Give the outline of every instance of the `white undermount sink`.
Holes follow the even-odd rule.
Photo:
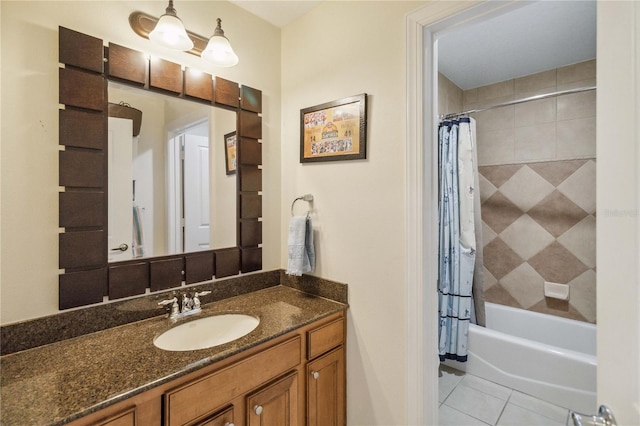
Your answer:
[[[187,322],[174,327],[164,332],[154,339],[154,345],[159,348],[169,351],[188,351],[209,348],[233,341],[244,336],[254,330],[258,325],[260,320],[253,316],[241,314],[221,314],[206,317]]]

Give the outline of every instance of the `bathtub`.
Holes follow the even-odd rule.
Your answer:
[[[486,302],[487,328],[471,325],[469,330],[468,361],[463,363],[448,360],[444,363],[452,367],[578,412],[596,412],[596,329],[595,325]]]

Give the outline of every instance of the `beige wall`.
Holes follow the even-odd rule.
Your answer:
[[[463,91],[449,79],[441,73],[438,73],[438,114],[443,115],[461,112],[463,111]]]
[[[219,69],[206,65],[197,57],[181,52],[175,53],[153,47],[150,42],[135,35],[128,25],[128,15],[136,9],[157,16],[163,14],[165,5],[159,2],[105,1],[101,2],[51,2],[1,1],[2,112],[1,205],[1,324],[57,313],[58,309],[58,176],[58,70],[57,49],[59,25],[139,50],[263,90],[264,129],[263,154],[265,166],[263,171],[264,187],[263,203],[264,229],[264,269],[280,268],[280,65],[280,30],[228,2],[190,1],[177,4],[178,13],[191,31],[207,36],[213,32],[216,17],[222,17],[225,33],[230,39],[240,59],[238,66],[228,69]]]
[[[317,266],[315,275],[348,283],[350,304],[347,347],[348,421],[349,425],[397,425],[405,423],[406,352],[405,289],[405,134],[406,119],[405,14],[421,5],[417,2],[367,2],[338,1],[323,3],[307,15],[282,30],[283,67],[282,158],[282,228],[286,229],[289,218],[288,211],[293,198],[311,192],[315,197],[312,217],[316,236]],[[299,121],[300,109],[365,92],[369,95],[367,160],[299,164]],[[286,266],[286,236],[282,235],[282,267]]]

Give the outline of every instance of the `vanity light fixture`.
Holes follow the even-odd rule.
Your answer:
[[[193,42],[189,37],[182,21],[178,18],[177,13],[173,5],[173,0],[169,0],[168,5],[165,11],[165,14],[161,16],[153,30],[149,34],[149,39],[162,46],[173,49],[185,51],[191,50],[194,46]]]
[[[169,0],[169,4],[164,15],[158,18],[139,11],[132,12],[129,18],[130,25],[134,32],[140,36],[151,40],[161,45],[169,48],[183,50],[189,53],[200,56],[205,61],[219,67],[230,67],[236,65],[239,61],[221,27],[221,19],[217,17],[217,24],[212,37],[208,39],[185,29],[173,6],[173,1]],[[175,25],[179,25],[179,30]]]
[[[233,50],[221,27],[221,19],[217,17],[217,25],[212,36],[209,40],[205,49],[201,54],[202,59],[219,67],[230,67],[236,65],[239,61],[238,57]]]

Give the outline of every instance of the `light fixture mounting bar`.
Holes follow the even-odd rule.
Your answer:
[[[138,11],[133,11],[129,17],[129,22],[131,27],[135,33],[144,38],[149,39],[149,34],[155,27],[159,19],[151,15]],[[194,48],[185,52],[198,56],[200,56],[202,52],[206,47],[209,39],[187,30],[187,33],[194,43]]]

